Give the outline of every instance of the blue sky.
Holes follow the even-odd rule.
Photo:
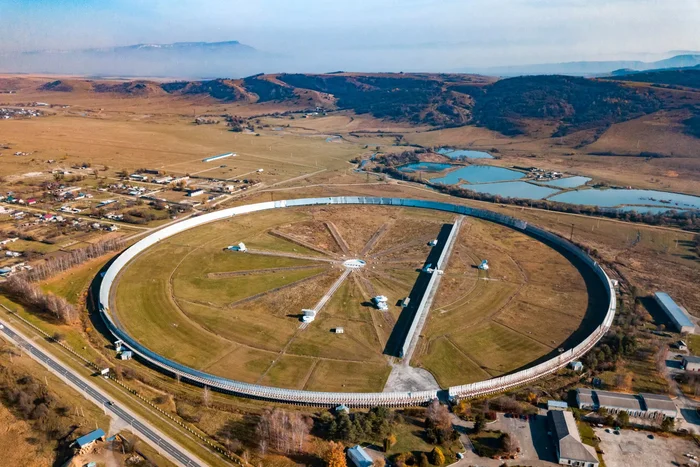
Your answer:
[[[148,43],[239,40],[260,50],[287,55],[298,60],[322,60],[366,69],[371,66],[414,64],[418,68],[446,69],[473,66],[629,58],[654,59],[668,50],[700,50],[700,0],[351,0],[142,0],[0,0],[0,51],[9,52],[42,49],[70,49]]]

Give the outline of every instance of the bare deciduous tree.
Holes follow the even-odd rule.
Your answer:
[[[426,419],[430,421],[433,427],[440,429],[448,429],[452,428],[452,424],[449,411],[445,405],[442,405],[436,398],[428,407],[426,413]]]
[[[25,274],[29,281],[36,281],[43,280],[65,270],[69,269],[91,259],[101,256],[111,251],[115,251],[121,249],[126,245],[124,239],[108,239],[88,246],[84,248],[74,250],[69,253],[59,256],[54,257],[42,263],[37,265],[30,271]]]
[[[310,431],[312,422],[301,414],[296,412],[289,412],[275,408],[274,410],[263,413],[258,424],[256,432],[259,442],[260,448],[263,453],[269,448],[277,452],[285,454],[293,452],[299,452],[303,450],[303,444]]]
[[[203,389],[202,400],[205,407],[209,407],[211,403],[211,395],[209,387],[205,385]]]
[[[40,312],[51,314],[60,321],[67,324],[74,322],[78,319],[78,310],[72,305],[64,299],[50,293],[45,293],[39,288],[20,276],[11,276],[2,286],[3,289],[23,304],[36,309]]]

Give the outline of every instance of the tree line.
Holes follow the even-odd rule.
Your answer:
[[[62,255],[53,257],[37,265],[31,270],[24,274],[29,281],[37,281],[44,280],[66,270],[74,267],[87,261],[101,256],[109,252],[119,250],[125,247],[125,240],[120,238],[104,240],[90,245],[84,248],[76,249]]]
[[[65,324],[69,324],[78,320],[79,316],[77,309],[63,298],[50,293],[46,293],[40,288],[19,275],[11,276],[11,277],[1,285],[1,290],[21,304],[44,314],[48,314],[60,322]]]
[[[266,455],[269,450],[283,454],[287,454],[299,452],[303,452],[304,441],[309,434],[313,424],[313,420],[299,412],[289,412],[276,408],[274,409],[265,411],[261,416],[256,428],[256,434],[258,441],[261,454]]]

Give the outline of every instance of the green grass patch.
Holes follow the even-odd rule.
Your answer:
[[[87,292],[88,287],[99,271],[108,260],[109,255],[104,257],[94,259],[60,274],[43,282],[41,286],[44,291],[50,292],[63,297],[73,304],[77,304],[83,294]]]
[[[421,355],[419,362],[421,366],[431,372],[436,378],[441,387],[465,384],[490,378],[491,375],[482,369],[473,361],[469,359],[445,338],[439,338],[430,342],[428,351],[425,355]]]
[[[13,251],[25,252],[26,251],[32,251],[43,254],[50,253],[56,251],[60,249],[60,244],[50,244],[37,241],[21,240],[20,239],[5,246],[7,249]]]
[[[634,375],[632,382],[632,389],[634,392],[655,393],[667,393],[669,389],[666,379],[660,374],[656,368],[653,358],[646,360],[633,359],[625,361],[625,368]]]
[[[292,336],[300,323],[294,318],[279,317],[268,314],[259,314],[248,312],[245,307],[225,310],[188,302],[180,302],[179,305],[188,318],[199,325],[209,333],[231,341],[231,345],[241,343],[249,346],[272,351],[280,351]]]
[[[684,337],[684,339],[687,344],[691,354],[696,355],[700,354],[700,335],[690,334]]]
[[[157,250],[149,250],[125,270],[117,285],[116,300],[116,313],[123,326],[145,346],[164,355],[185,364],[202,367],[225,352],[231,343],[206,331],[194,323],[173,304],[168,289],[168,275],[153,275],[151,264],[156,263],[165,270],[172,270],[188,250],[185,246],[170,249],[169,254],[162,254]]]
[[[551,349],[531,339],[510,329],[496,323],[490,322],[468,333],[454,333],[450,335],[450,340],[466,354],[488,371],[493,377],[520,367],[548,353]]]
[[[362,362],[364,363],[346,362],[340,362],[328,360],[322,360],[316,366],[304,389],[313,391],[352,392],[362,391],[373,392],[381,392],[391,371],[389,364]]]
[[[302,389],[303,384],[313,365],[315,360],[310,358],[298,357],[287,355],[283,355],[268,371],[264,378],[261,380],[261,384],[296,389]]]
[[[322,266],[317,268],[258,273],[249,275],[228,277],[203,277],[189,269],[178,269],[173,280],[173,289],[176,297],[192,301],[208,303],[218,306],[227,306],[237,301],[300,281],[323,272],[326,268]]]
[[[249,348],[243,346],[235,347],[235,348],[227,354],[220,358],[211,362],[204,370],[210,373],[227,378],[250,383],[256,383],[260,377],[270,366],[273,362],[277,354]]]
[[[392,427],[392,431],[396,437],[397,441],[395,445],[388,451],[387,455],[391,455],[406,452],[431,452],[434,446],[426,442],[423,437],[425,429],[423,421],[413,417],[404,417],[405,423],[398,423]]]
[[[474,447],[475,452],[482,457],[492,457],[501,453],[502,449],[501,438],[503,433],[499,431],[482,431],[477,434],[468,436],[470,439]]]
[[[506,304],[508,300],[517,290],[517,285],[509,282],[487,281],[480,280],[472,291],[451,304],[442,308],[439,312],[430,314],[424,334],[433,337],[455,333],[471,335],[473,331],[469,328],[473,326],[474,321],[484,319],[489,313],[493,313]]]
[[[300,245],[272,235],[271,236],[268,232],[246,239],[246,244],[249,248],[296,254],[311,256],[326,257],[322,253],[312,250]]]

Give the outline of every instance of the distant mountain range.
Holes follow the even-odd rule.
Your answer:
[[[457,71],[463,72],[506,77],[533,75],[550,75],[554,74],[576,76],[599,76],[608,75],[619,70],[624,70],[628,72],[690,67],[700,65],[700,53],[678,55],[662,60],[649,62],[639,61],[585,61],[515,66],[510,66],[483,68],[465,68]]]
[[[318,62],[314,65],[307,61],[307,57],[266,53],[236,41],[218,42],[181,42],[165,44],[140,44],[112,47],[71,50],[40,50],[25,52],[0,54],[0,73],[22,73],[76,75],[95,77],[157,77],[191,79],[236,78],[253,75],[260,72],[281,71],[291,72],[307,66],[319,68]],[[454,71],[492,76],[509,77],[529,75],[562,75],[592,77],[618,75],[642,71],[684,68],[700,65],[700,53],[688,52],[657,61],[587,61],[484,68],[465,68]]]
[[[228,76],[241,76],[259,71],[256,65],[260,59],[271,56],[237,41],[223,42],[182,42],[167,44],[139,44],[115,47],[72,50],[42,50],[18,53],[0,54],[0,72],[64,74],[73,75],[103,76],[186,77],[194,78]]]

